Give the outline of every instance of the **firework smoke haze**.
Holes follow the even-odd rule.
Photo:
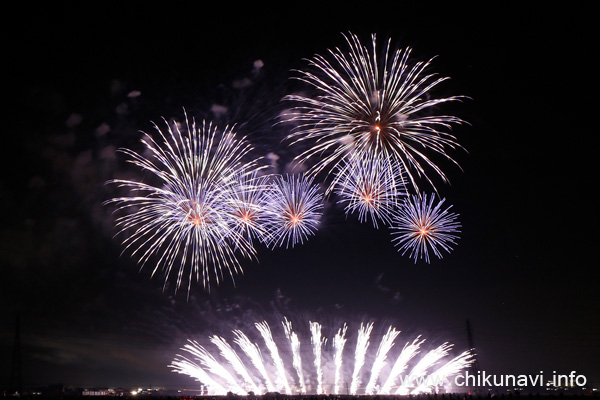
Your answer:
[[[116,203],[118,212],[127,211],[126,215],[116,218],[116,224],[120,229],[119,233],[128,234],[123,241],[125,249],[132,249],[132,256],[136,256],[143,267],[150,259],[156,259],[153,275],[160,267],[165,271],[165,286],[174,268],[177,272],[176,288],[180,287],[185,278],[188,282],[188,293],[192,280],[202,281],[204,288],[208,288],[213,280],[218,284],[226,273],[232,277],[242,270],[238,257],[255,258],[255,251],[247,236],[235,226],[236,207],[232,207],[231,193],[238,190],[238,177],[243,177],[258,168],[258,158],[245,161],[253,148],[242,138],[238,138],[231,128],[227,127],[222,131],[205,120],[198,126],[186,118],[186,124],[167,124],[166,134],[155,124],[159,142],[147,133],[142,140],[149,157],[128,149],[120,150],[130,157],[129,162],[150,174],[158,183],[147,183],[130,180],[113,180],[108,182],[129,189],[131,196],[114,198],[105,203]]]
[[[371,49],[364,46],[355,34],[345,36],[348,52],[337,49],[328,51],[330,58],[316,54],[309,62],[310,70],[298,71],[298,78],[316,91],[315,96],[289,95],[284,98],[297,104],[283,119],[288,122],[294,122],[296,126],[288,138],[294,146],[305,142],[306,146],[297,157],[300,161],[316,160],[308,174],[332,173],[341,160],[365,154],[375,157],[390,157],[396,160],[406,173],[409,183],[419,192],[418,179],[423,178],[435,187],[430,175],[432,171],[446,183],[448,177],[430,156],[430,152],[458,164],[446,151],[461,148],[454,136],[449,132],[454,125],[464,123],[460,118],[450,115],[436,114],[438,105],[461,100],[461,96],[435,98],[432,90],[448,78],[428,72],[432,60],[412,62],[410,48],[392,51],[389,39],[381,59],[377,47],[376,35],[372,34]]]

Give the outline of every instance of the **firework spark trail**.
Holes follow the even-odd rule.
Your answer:
[[[241,360],[237,354],[229,344],[221,337],[215,335],[210,338],[211,342],[217,346],[220,351],[221,355],[225,358],[234,369],[236,373],[240,375],[244,380],[245,384],[250,387],[253,392],[258,393],[260,390],[254,382],[250,376],[246,368]]]
[[[361,324],[358,334],[357,343],[355,351],[355,361],[350,388],[350,394],[355,395],[361,382],[359,373],[365,361],[366,352],[370,344],[369,339],[373,326],[373,322],[366,325]]]
[[[429,249],[439,258],[442,258],[441,249],[449,253],[452,249],[451,245],[456,245],[461,226],[457,220],[458,214],[448,212],[452,206],[442,209],[445,198],[436,203],[435,195],[431,194],[430,198],[425,194],[422,198],[416,195],[408,197],[397,211],[392,226],[392,242],[399,247],[398,251],[402,251],[403,256],[408,250],[410,256],[416,262],[418,258],[423,258],[429,263]]]
[[[447,355],[452,346],[452,345],[445,343],[430,351],[422,358],[419,361],[413,368],[409,374],[405,377],[397,389],[395,394],[406,394],[413,383],[417,382],[427,374],[427,370],[437,363],[439,360]]]
[[[275,381],[274,385],[264,364],[259,347],[253,343],[239,330],[234,331],[235,341],[249,358],[256,369],[251,370],[236,364],[241,361],[225,340],[217,336],[210,337],[210,341],[219,349],[221,358],[226,362],[221,366],[218,362],[206,349],[191,340],[183,349],[199,360],[201,365],[177,355],[171,366],[176,372],[189,375],[207,386],[212,394],[227,392],[242,393],[253,391],[258,394],[282,390],[291,391],[287,382],[284,360],[281,358],[267,322],[256,324],[273,359]],[[396,394],[427,392],[434,386],[444,385],[445,379],[471,364],[475,360],[469,351],[463,353],[444,364],[428,376],[429,370],[439,363],[441,359],[447,356],[452,346],[446,343],[430,351],[415,364],[408,375],[402,375],[424,341],[418,337],[404,346],[383,385],[378,389],[377,384],[387,357],[399,332],[391,326],[381,338],[377,351],[370,365],[366,365],[366,355],[372,331],[373,323],[361,325],[358,331],[353,369],[351,394],[358,395],[360,384],[360,377],[369,374],[370,379],[365,389],[365,394],[390,394],[391,388],[398,382],[399,387]],[[326,339],[322,334],[322,328],[320,324],[309,321],[315,371],[316,385],[303,389],[305,393],[327,393],[323,365],[325,359],[322,353],[326,346]],[[333,346],[334,378],[331,384],[334,393],[338,394],[342,391],[341,382],[342,355],[346,341],[346,323],[333,337]],[[286,342],[295,335],[287,318],[282,322],[284,329],[288,331]],[[259,379],[257,372],[262,376],[266,387],[255,384]],[[241,377],[238,382],[228,369],[235,371]],[[370,371],[360,372],[364,367],[369,367]],[[300,361],[300,353],[298,349],[297,356]]]
[[[255,367],[260,373],[264,380],[267,391],[272,392],[276,390],[270,378],[263,361],[261,353],[259,348],[256,344],[251,342],[249,338],[240,330],[236,330],[233,332],[236,337],[234,342],[239,345],[244,352],[250,359],[252,363]]]
[[[368,383],[365,390],[365,395],[374,394],[376,389],[375,386],[379,377],[379,375],[382,369],[386,364],[386,360],[388,352],[394,344],[395,339],[399,334],[401,332],[392,327],[389,327],[387,332],[382,339],[378,348],[375,360],[371,369],[371,375]]]
[[[342,161],[338,166],[334,183],[334,191],[339,198],[338,203],[344,204],[346,214],[358,213],[359,222],[363,222],[370,218],[377,229],[379,220],[385,225],[390,225],[394,211],[399,205],[401,196],[405,196],[405,179],[402,168],[393,160],[389,158],[359,157],[354,157],[351,159]]]
[[[345,39],[349,49],[345,52],[338,49],[328,51],[331,59],[318,55],[309,60],[309,68],[315,70],[298,71],[297,79],[305,83],[316,91],[316,96],[290,95],[284,98],[298,104],[285,116],[283,120],[298,123],[288,138],[294,146],[306,141],[307,145],[296,158],[302,162],[317,159],[309,171],[310,176],[324,171],[330,173],[340,160],[356,154],[367,153],[377,156],[394,157],[406,172],[411,185],[418,191],[417,178],[422,177],[435,187],[429,176],[430,169],[447,183],[446,175],[429,156],[429,152],[442,157],[457,165],[456,161],[447,153],[447,149],[461,148],[454,136],[448,132],[455,125],[465,123],[460,118],[448,115],[435,115],[437,107],[443,104],[463,100],[462,96],[436,98],[431,91],[448,78],[428,72],[433,60],[413,62],[410,57],[411,49],[392,51],[389,39],[382,59],[378,58],[376,34],[371,36],[371,49],[361,44],[358,37],[350,33]]]
[[[395,383],[398,378],[406,369],[410,360],[419,352],[420,345],[426,340],[422,339],[422,340],[418,337],[410,344],[406,344],[397,359],[387,379],[380,389],[380,394],[389,394],[392,387]]]
[[[208,390],[212,392],[216,395],[226,395],[227,391],[225,388],[211,378],[207,372],[197,364],[182,356],[177,355],[177,357],[170,365],[174,370],[175,372],[193,377],[199,382],[206,386]]]
[[[427,385],[418,386],[413,391],[413,393],[421,392],[432,386],[438,387],[443,385],[444,381],[448,378],[458,373],[472,364],[473,360],[473,354],[469,351],[465,351],[448,362],[429,375],[425,381]]]
[[[201,364],[205,366],[208,371],[224,379],[229,384],[228,390],[238,394],[247,394],[245,390],[241,387],[239,385],[236,380],[224,366],[217,361],[207,350],[196,342],[191,341],[185,346],[186,350],[197,357]]]
[[[299,381],[300,387],[302,393],[307,393],[302,366],[302,360],[300,354],[300,341],[297,334],[292,330],[292,323],[285,318],[283,324],[286,336],[290,341],[293,359],[293,365],[297,373]]]
[[[342,378],[341,371],[342,371],[343,351],[347,340],[345,336],[347,329],[347,325],[344,323],[343,327],[339,329],[333,339],[334,352],[334,364],[335,368],[334,379],[334,393],[340,393],[340,386],[342,382]]]
[[[321,324],[314,322],[309,322],[310,326],[311,334],[311,342],[313,346],[314,357],[314,364],[316,368],[317,374],[317,394],[324,394],[323,383],[322,355],[322,349],[326,342],[326,338],[322,338],[321,331]]]
[[[269,217],[267,210],[268,199],[267,195],[269,175],[259,176],[258,168],[250,173],[245,173],[235,178],[235,183],[230,190],[225,193],[227,197],[225,200],[229,207],[233,229],[236,234],[242,236],[251,244],[255,238],[264,243],[269,242],[269,234],[267,230],[267,224]]]
[[[284,365],[282,360],[279,354],[278,348],[276,344],[273,339],[271,331],[269,325],[264,321],[261,323],[255,323],[256,328],[260,331],[261,335],[262,335],[266,345],[270,352],[275,367],[277,371],[278,381],[283,387],[287,395],[288,394],[292,394],[292,391],[287,379]]]
[[[293,247],[296,243],[303,243],[309,236],[314,235],[320,222],[323,209],[322,196],[317,185],[313,183],[313,179],[299,175],[276,176],[268,192],[269,198],[268,202],[270,219],[270,244],[272,248],[285,245]]]
[[[165,119],[168,129],[165,133],[155,124],[157,140],[147,133],[141,141],[147,151],[148,157],[128,149],[119,150],[129,156],[129,162],[144,171],[157,181],[156,185],[137,181],[116,179],[108,182],[129,189],[131,196],[114,198],[104,203],[117,205],[115,212],[127,212],[115,220],[120,234],[131,232],[123,241],[124,251],[130,249],[142,267],[152,258],[157,258],[152,275],[162,268],[165,274],[165,285],[177,264],[176,290],[182,285],[187,268],[188,294],[192,280],[202,281],[204,287],[208,289],[213,278],[218,285],[226,272],[232,277],[241,271],[239,256],[252,259],[256,256],[253,246],[241,235],[231,228],[230,217],[231,212],[225,199],[234,182],[233,177],[247,174],[258,167],[258,159],[245,162],[253,148],[242,138],[237,138],[232,129],[228,127],[221,131],[209,122],[203,121],[201,126],[196,126],[196,121],[189,122],[186,117],[186,125],[175,124],[173,128]]]

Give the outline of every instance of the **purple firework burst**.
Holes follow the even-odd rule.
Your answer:
[[[429,263],[429,250],[433,252],[438,258],[442,258],[442,250],[449,253],[452,249],[451,245],[456,245],[461,225],[457,220],[458,214],[449,212],[451,206],[444,209],[442,208],[445,198],[438,202],[433,194],[428,198],[426,194],[421,197],[416,195],[407,197],[395,215],[392,227],[393,243],[398,246],[403,255],[408,251],[410,257],[417,261],[420,257]]]
[[[317,55],[309,61],[310,70],[298,71],[298,78],[315,90],[315,95],[294,94],[284,97],[298,105],[285,115],[283,120],[297,124],[288,138],[293,145],[306,144],[296,159],[303,162],[314,160],[314,164],[309,171],[309,176],[323,171],[329,173],[345,158],[360,154],[367,154],[373,157],[394,158],[407,174],[408,180],[418,193],[418,178],[423,177],[434,187],[429,174],[433,172],[447,182],[447,176],[430,156],[434,154],[457,164],[446,150],[461,148],[456,139],[450,132],[451,126],[465,122],[458,117],[438,113],[438,107],[444,103],[459,101],[464,96],[436,97],[432,90],[447,79],[429,71],[432,60],[412,62],[410,48],[392,51],[389,39],[381,58],[376,43],[376,36],[372,35],[371,47],[364,46],[356,35],[345,36],[348,50],[329,50],[329,57]]]
[[[274,179],[268,192],[268,212],[270,216],[269,223],[269,243],[270,247],[282,246],[291,247],[298,243],[303,243],[309,236],[314,235],[318,228],[323,211],[322,196],[318,185],[314,184],[312,178],[308,178],[301,175],[291,175],[281,176],[277,175]]]
[[[247,236],[239,229],[235,219],[237,204],[232,203],[232,194],[240,190],[239,177],[247,176],[259,166],[256,159],[245,161],[250,155],[252,148],[249,143],[235,134],[231,128],[220,130],[209,122],[203,121],[200,127],[186,119],[186,124],[168,124],[165,133],[155,124],[156,138],[146,133],[141,141],[146,149],[141,154],[129,149],[120,149],[130,157],[128,161],[145,172],[150,183],[140,181],[116,179],[108,182],[129,189],[129,196],[113,198],[105,203],[116,203],[116,213],[126,213],[115,220],[120,234],[126,234],[122,245],[137,258],[142,267],[151,260],[154,262],[153,275],[161,268],[165,273],[165,286],[172,274],[176,274],[176,290],[184,280],[188,280],[188,293],[192,280],[201,281],[206,289],[213,280],[218,284],[226,273],[232,277],[241,271],[239,257],[255,258],[255,251]]]

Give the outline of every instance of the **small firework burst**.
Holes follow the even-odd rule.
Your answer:
[[[392,227],[393,243],[398,246],[403,255],[408,251],[411,258],[415,260],[422,258],[429,263],[429,251],[431,250],[438,258],[442,258],[441,249],[449,253],[452,249],[451,245],[455,245],[461,225],[457,220],[458,214],[449,212],[451,205],[443,210],[442,206],[446,199],[437,202],[434,193],[428,198],[426,194],[421,197],[416,195],[407,197],[395,215]]]
[[[116,179],[108,182],[129,189],[130,196],[114,198],[106,202],[117,204],[116,212],[126,211],[126,215],[116,218],[116,224],[120,229],[119,234],[128,234],[123,241],[126,250],[132,250],[132,256],[136,256],[142,267],[152,259],[155,263],[152,275],[162,268],[165,274],[165,286],[175,269],[177,290],[185,278],[188,282],[188,293],[192,280],[201,281],[206,289],[214,278],[218,285],[225,273],[232,277],[242,269],[238,257],[254,258],[255,250],[245,235],[240,232],[232,218],[235,213],[231,206],[232,191],[239,187],[238,180],[257,168],[258,159],[245,160],[253,149],[244,139],[240,138],[228,127],[221,131],[209,122],[203,121],[201,127],[186,119],[186,124],[169,124],[165,119],[168,129],[165,133],[155,124],[158,141],[147,133],[142,140],[147,156],[128,149],[120,150],[130,157],[129,162],[147,172],[157,182],[145,183],[140,181]]]
[[[432,171],[447,182],[446,175],[431,157],[431,153],[456,163],[446,150],[461,148],[454,136],[449,132],[453,125],[464,123],[461,119],[452,115],[437,114],[437,108],[440,104],[461,100],[463,96],[435,97],[432,90],[448,78],[439,76],[428,71],[432,60],[413,62],[410,57],[411,49],[392,51],[389,39],[383,57],[379,58],[374,34],[370,49],[361,44],[357,36],[350,34],[345,37],[349,51],[330,50],[330,58],[319,55],[312,58],[309,65],[313,70],[300,71],[297,78],[316,90],[316,96],[290,95],[284,98],[299,104],[284,116],[284,120],[297,123],[296,127],[288,138],[293,146],[305,143],[305,147],[297,157],[300,161],[317,160],[309,171],[309,175],[324,171],[329,174],[344,158],[366,153],[374,157],[394,158],[406,172],[410,183],[418,193],[418,178],[422,177],[435,187],[430,175]]]
[[[243,174],[237,177],[232,189],[227,192],[227,203],[231,212],[230,219],[233,230],[250,242],[256,239],[263,243],[268,242],[268,231],[266,227],[269,219],[268,210],[268,185],[269,176],[259,176],[257,170],[249,174]]]
[[[336,172],[334,191],[339,198],[338,203],[344,204],[346,214],[358,213],[359,222],[364,222],[370,217],[374,226],[378,228],[378,223],[382,221],[384,225],[389,225],[394,211],[399,203],[401,197],[405,195],[405,178],[402,168],[393,160],[386,158],[361,157],[354,160],[343,161]]]
[[[282,246],[291,247],[298,243],[303,243],[309,236],[314,235],[317,230],[322,214],[323,207],[321,194],[318,186],[314,184],[312,178],[307,178],[301,175],[275,176],[268,193],[268,212],[270,216],[269,227],[269,243],[270,247]]]

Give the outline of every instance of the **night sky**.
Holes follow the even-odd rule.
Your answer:
[[[191,378],[172,373],[167,366],[187,338],[201,339],[216,333],[227,337],[232,328],[254,329],[250,325],[266,318],[275,325],[286,315],[299,328],[310,320],[322,322],[326,336],[346,320],[354,333],[361,322],[374,321],[378,335],[391,324],[403,331],[397,345],[420,333],[433,343],[454,342],[456,352],[467,350],[466,319],[470,321],[481,370],[501,374],[577,371],[600,388],[600,310],[597,254],[596,127],[593,121],[595,71],[590,60],[599,53],[590,9],[487,6],[457,9],[398,2],[370,2],[361,7],[321,2],[279,6],[179,3],[160,5],[87,2],[83,5],[21,6],[9,18],[18,26],[4,36],[4,91],[3,174],[0,184],[3,219],[0,232],[0,388],[9,383],[16,317],[20,317],[22,381],[27,386],[59,384],[78,386],[196,386]],[[290,79],[293,69],[306,67],[305,59],[345,45],[342,33],[355,33],[367,41],[372,32],[400,47],[412,46],[416,58],[436,57],[432,68],[453,79],[439,86],[442,95],[468,95],[469,99],[451,109],[468,123],[453,130],[466,150],[451,153],[463,169],[441,162],[452,183],[438,187],[460,217],[462,232],[457,248],[442,259],[416,263],[393,248],[387,228],[375,229],[329,204],[320,231],[305,244],[292,249],[258,250],[258,262],[245,262],[243,273],[206,292],[198,283],[178,291],[148,268],[142,269],[121,249],[110,208],[101,204],[115,195],[114,187],[104,185],[108,179],[141,177],[115,149],[139,146],[140,131],[150,132],[162,117],[182,120],[184,114],[237,126],[262,153],[277,152],[283,164],[292,151],[279,143],[286,131],[272,122],[282,108],[281,98],[299,85]]]

